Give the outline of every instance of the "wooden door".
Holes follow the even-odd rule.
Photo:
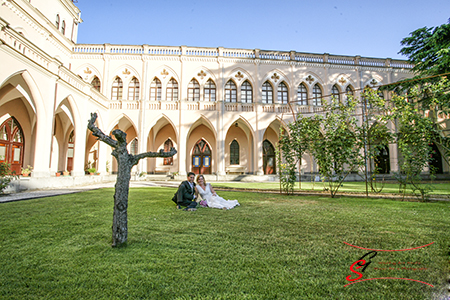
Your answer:
[[[210,147],[207,142],[203,138],[196,143],[194,147],[192,155],[192,160],[193,172],[196,174],[211,174],[212,152]]]
[[[6,162],[11,164],[11,171],[18,175],[21,174],[21,169],[23,165],[24,147],[24,141],[23,132],[20,125],[14,117],[11,117],[4,122],[0,127],[0,162]]]

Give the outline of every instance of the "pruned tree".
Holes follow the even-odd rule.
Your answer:
[[[88,128],[97,139],[105,143],[113,148],[112,155],[116,158],[118,165],[118,172],[115,186],[114,203],[114,209],[112,231],[112,246],[115,247],[126,243],[128,230],[127,227],[127,213],[128,203],[129,185],[131,177],[131,168],[135,165],[143,158],[152,157],[173,157],[178,152],[172,147],[169,152],[164,152],[162,149],[158,152],[149,152],[133,155],[128,152],[127,147],[126,133],[118,129],[114,130],[112,133],[115,139],[110,136],[104,134],[95,124],[97,117],[97,113],[91,113],[91,118],[88,123]]]

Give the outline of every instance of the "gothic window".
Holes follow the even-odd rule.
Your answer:
[[[321,106],[322,104],[322,91],[319,85],[317,84],[315,84],[313,88],[313,105],[316,106]]]
[[[247,80],[242,84],[241,89],[241,102],[244,103],[251,103],[253,102],[252,97],[252,87],[250,83]]]
[[[339,90],[336,85],[333,85],[333,86],[331,90],[331,94],[333,98],[339,102],[341,101],[340,97],[340,93]]]
[[[63,19],[61,26],[61,32],[64,36],[65,33],[66,25],[64,20]]]
[[[283,104],[288,104],[288,89],[285,83],[283,82],[281,82],[278,86],[278,103]]]
[[[272,85],[268,82],[267,81],[263,83],[262,88],[262,103],[266,104],[273,103],[273,90]]]
[[[162,88],[161,81],[157,78],[155,77],[150,86],[150,100],[153,101],[160,101],[161,99],[161,94]]]
[[[101,83],[98,77],[96,75],[91,82],[91,84],[96,90],[100,92],[101,84]]]
[[[239,165],[239,143],[235,140],[234,139],[230,145],[230,165]]]
[[[236,102],[237,89],[235,83],[231,80],[230,80],[226,83],[225,88],[225,101],[228,102]]]
[[[216,86],[214,82],[210,79],[209,79],[206,84],[204,88],[204,101],[216,102]]]
[[[307,101],[308,95],[306,86],[303,83],[298,86],[297,97],[297,103],[300,105],[307,105]]]
[[[169,101],[174,101],[178,100],[178,82],[174,79],[172,77],[167,85],[166,92],[166,99]]]
[[[354,92],[351,86],[349,84],[346,88],[345,97],[345,103],[343,104],[347,104],[348,103],[348,99],[350,95],[353,96],[354,94]]]
[[[58,30],[59,30],[60,21],[60,17],[58,13],[56,16],[56,18],[55,25]]]
[[[114,100],[121,100],[122,98],[123,87],[123,83],[121,79],[118,77],[116,77],[113,83],[112,88],[111,99]]]
[[[173,141],[172,143],[171,139],[167,139],[164,144],[164,151],[168,153],[173,146]],[[173,157],[166,157],[165,156],[163,165],[173,165]]]
[[[128,89],[128,100],[139,100],[139,95],[140,85],[139,81],[136,77],[132,77],[134,78],[130,81]]]
[[[199,101],[200,97],[200,86],[197,80],[196,79],[192,79],[189,84],[188,87],[188,101]]]

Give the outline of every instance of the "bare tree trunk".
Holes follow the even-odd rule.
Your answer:
[[[115,186],[114,201],[114,209],[112,231],[112,247],[125,243],[127,240],[127,212],[128,204],[129,184],[131,176],[131,171],[132,165],[127,160],[128,153],[122,153],[116,157],[118,161],[118,171],[117,178]]]
[[[91,113],[91,118],[88,123],[88,129],[91,130],[93,135],[113,148],[112,155],[117,159],[118,165],[118,173],[115,186],[114,203],[114,209],[112,231],[112,246],[115,247],[126,243],[128,231],[127,226],[127,214],[128,202],[129,184],[131,177],[131,168],[138,163],[140,159],[148,157],[171,157],[178,152],[173,148],[168,152],[161,150],[158,152],[148,152],[135,155],[129,154],[127,148],[126,133],[120,130],[116,129],[112,133],[116,139],[106,135],[95,125],[97,114],[95,113]]]

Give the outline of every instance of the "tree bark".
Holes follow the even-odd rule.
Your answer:
[[[177,153],[174,147],[168,152],[164,152],[162,149],[158,152],[148,152],[135,155],[129,154],[127,148],[126,133],[120,130],[116,129],[112,133],[116,139],[106,135],[95,125],[97,114],[95,113],[91,113],[91,118],[88,123],[88,129],[91,130],[93,135],[97,137],[100,141],[104,142],[113,148],[112,154],[116,159],[118,163],[118,173],[115,186],[114,203],[113,223],[112,228],[112,246],[115,247],[126,243],[128,234],[127,223],[127,213],[128,203],[129,185],[132,167],[138,163],[140,159],[148,157],[171,157]]]

